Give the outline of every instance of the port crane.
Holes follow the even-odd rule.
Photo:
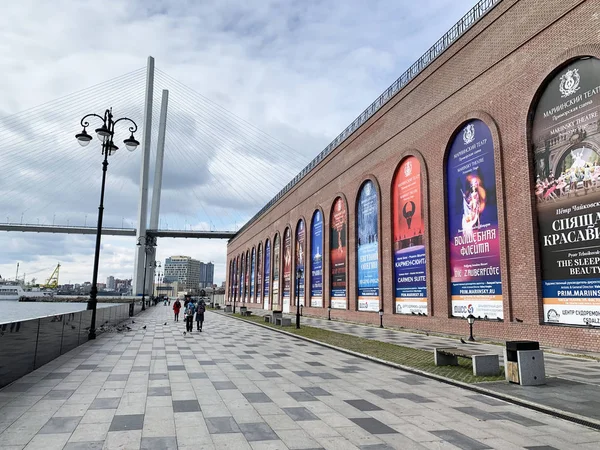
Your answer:
[[[45,288],[50,289],[54,289],[58,288],[59,282],[59,270],[61,266],[59,262],[56,267],[49,278],[48,278],[46,282],[42,287]]]

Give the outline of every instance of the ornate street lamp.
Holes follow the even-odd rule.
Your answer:
[[[473,325],[476,317],[471,314],[469,314],[466,318],[470,328],[470,334],[468,340],[470,341],[474,341],[473,332]]]
[[[102,122],[101,127],[95,130],[98,137],[101,143],[102,155],[104,155],[100,202],[98,214],[96,240],[92,285],[89,299],[87,309],[92,311],[92,315],[88,338],[91,340],[96,338],[96,329],[97,287],[97,280],[100,251],[101,237],[104,203],[104,195],[107,169],[108,165],[108,156],[114,154],[118,149],[113,140],[116,124],[121,121],[128,121],[133,125],[129,129],[131,136],[123,141],[126,147],[129,151],[133,151],[139,146],[139,142],[135,139],[134,134],[137,130],[137,124],[131,119],[124,117],[113,121],[112,108],[106,110],[103,116],[94,113],[85,115],[81,120],[82,132],[75,136],[79,144],[83,147],[87,146],[93,138],[87,133],[86,128],[91,124],[86,120],[90,117],[98,117]]]
[[[380,328],[384,328],[383,323],[383,318],[384,310],[382,309],[380,309],[378,313],[379,313],[380,323]]]

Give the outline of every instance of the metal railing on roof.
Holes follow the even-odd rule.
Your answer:
[[[395,95],[428,66],[472,26],[503,0],[481,0],[469,11],[446,33],[370,105],[320,153],[297,175],[237,232],[242,232],[272,206],[320,162],[336,148],[349,136],[361,126]]]

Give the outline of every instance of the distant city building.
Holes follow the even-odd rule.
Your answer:
[[[200,262],[200,277],[199,284],[201,288],[212,287],[214,280],[214,264],[210,262],[206,263]]]
[[[199,261],[187,256],[173,256],[165,260],[163,282],[168,283],[176,281],[179,283],[179,289],[194,292],[198,290],[200,283],[200,261]]]
[[[106,285],[107,289],[111,290],[115,290],[116,285],[114,276],[109,276],[107,279]]]

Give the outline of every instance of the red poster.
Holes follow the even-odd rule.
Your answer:
[[[343,199],[339,197],[335,200],[333,209],[331,213],[330,241],[331,279],[331,307],[338,309],[346,309],[347,305],[347,287],[346,282],[347,278],[346,267],[347,241],[347,212],[345,203]]]

